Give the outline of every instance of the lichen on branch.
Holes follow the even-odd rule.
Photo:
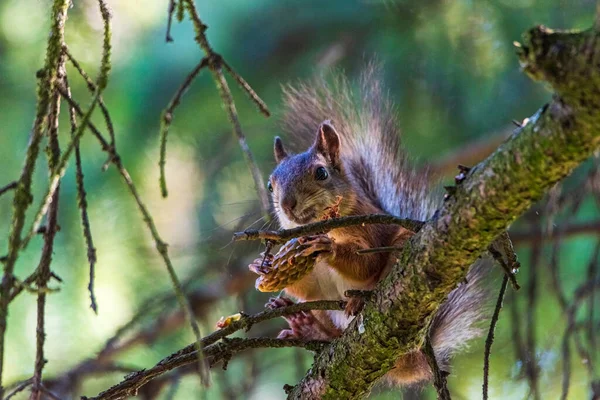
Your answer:
[[[557,92],[551,103],[543,107],[488,158],[471,170],[465,181],[458,186],[455,193],[444,205],[435,218],[427,223],[411,240],[399,257],[397,265],[376,291],[374,300],[367,305],[363,313],[364,332],[353,323],[343,336],[318,355],[313,366],[303,380],[289,392],[288,398],[298,399],[316,396],[325,399],[360,398],[368,394],[375,382],[389,370],[398,357],[422,345],[429,321],[447,296],[466,275],[468,268],[496,237],[558,181],[566,176],[600,146],[600,71],[596,66],[600,56],[600,44],[597,31],[573,32],[555,32],[542,28],[535,28],[527,34],[519,52],[521,62],[526,72],[538,79],[545,79]]]

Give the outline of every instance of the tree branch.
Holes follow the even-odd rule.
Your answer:
[[[210,367],[221,361],[227,361],[233,354],[250,348],[273,347],[302,347],[315,351],[320,349],[324,346],[324,342],[317,341],[285,340],[268,338],[248,339],[242,339],[238,338],[223,340],[228,336],[242,329],[248,330],[257,323],[302,311],[317,310],[343,310],[346,302],[333,300],[317,301],[300,303],[277,309],[264,311],[254,315],[241,315],[239,320],[234,321],[224,328],[216,331],[202,339],[201,343],[205,358]],[[173,369],[192,363],[197,360],[196,343],[193,343],[167,357],[150,369],[145,369],[129,375],[120,383],[88,400],[97,400],[120,399],[134,394],[142,386],[151,380]],[[219,339],[224,341],[218,343]]]
[[[36,114],[26,155],[25,163],[20,176],[13,200],[13,213],[8,243],[8,254],[4,263],[4,271],[0,291],[0,398],[4,398],[4,390],[2,385],[3,363],[4,359],[6,323],[10,294],[14,284],[14,269],[22,243],[21,235],[25,221],[25,214],[32,201],[31,184],[36,161],[38,154],[52,94],[56,85],[59,61],[64,34],[64,24],[66,19],[69,1],[63,0],[55,0],[52,5],[51,18],[51,29],[47,44],[45,63],[37,87],[38,97],[37,101]]]
[[[248,145],[239,120],[234,100],[223,71],[223,67],[234,78],[240,87],[256,105],[262,114],[269,118],[270,113],[266,105],[248,83],[225,62],[221,55],[215,52],[208,40],[206,34],[208,26],[203,23],[199,16],[194,0],[179,0],[177,13],[177,17],[181,21],[186,10],[196,31],[195,40],[206,56],[202,63],[191,72],[180,90],[182,93],[204,65],[208,66],[211,72],[229,119],[233,127],[233,131],[238,140],[248,167],[251,173],[264,216],[268,218],[269,200],[260,170]],[[173,110],[178,105],[178,93],[168,108],[163,114],[161,125],[161,145],[159,165],[160,169],[160,182],[161,193],[165,198],[168,194],[165,175],[166,149],[168,129],[172,119]],[[169,21],[167,29],[167,41],[171,41],[170,26],[175,4],[171,1],[169,7]]]
[[[210,367],[214,366],[220,362],[226,362],[235,354],[251,348],[268,348],[301,347],[313,351],[319,351],[325,346],[326,342],[320,341],[307,341],[295,339],[253,338],[249,339],[237,338],[233,338],[225,341],[213,344],[203,349],[204,355],[207,362]],[[88,398],[84,396],[81,400],[111,400],[120,399],[136,395],[139,388],[156,377],[176,368],[187,365],[196,361],[197,357],[196,350],[191,352],[179,355],[176,353],[161,361],[153,367],[147,370],[142,370],[129,375],[127,379],[95,397]]]
[[[0,187],[0,196],[9,191],[17,188],[18,182],[14,181],[2,187]]]
[[[324,233],[337,228],[365,224],[396,224],[414,232],[418,232],[425,223],[420,221],[402,218],[386,214],[373,214],[369,215],[350,216],[332,219],[316,222],[290,229],[284,229],[276,231],[264,231],[251,229],[240,232],[234,233],[233,238],[234,241],[263,239],[272,241],[278,243],[285,242],[290,239],[302,236],[321,232]]]
[[[374,293],[374,300],[365,307],[361,330],[354,321],[342,336],[318,355],[312,368],[301,382],[287,396],[294,399],[318,397],[325,399],[360,398],[368,394],[375,382],[391,368],[398,357],[421,346],[429,322],[446,297],[466,275],[468,268],[496,237],[504,231],[555,183],[566,176],[600,146],[600,71],[596,68],[600,55],[600,41],[595,31],[577,32],[553,32],[539,26],[528,32],[519,53],[522,66],[532,77],[548,81],[557,93],[552,102],[545,106],[492,155],[472,170],[439,212],[436,218],[426,223],[398,256],[399,262]]]
[[[37,277],[36,281],[38,293],[37,304],[36,353],[30,400],[40,400],[42,393],[42,372],[46,361],[44,355],[44,346],[46,338],[45,327],[45,310],[47,285],[51,277],[50,265],[52,261],[55,237],[58,230],[58,218],[60,186],[58,186],[52,197],[52,201],[47,216],[47,228],[44,234],[44,242],[37,270]],[[60,106],[61,95],[55,90],[52,94],[48,118],[48,150],[47,154],[48,162],[48,169],[50,177],[57,166],[60,158],[60,149],[58,137]],[[64,64],[64,56],[60,55],[58,63],[57,76],[58,81],[63,80],[65,71]]]

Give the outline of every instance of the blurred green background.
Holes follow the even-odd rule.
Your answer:
[[[334,67],[343,69],[351,77],[356,77],[365,61],[375,56],[384,63],[385,82],[397,104],[406,148],[422,163],[431,163],[477,140],[486,140],[510,128],[511,120],[529,117],[552,96],[541,84],[533,83],[520,72],[513,45],[526,30],[540,23],[553,28],[589,28],[594,20],[594,0],[401,1],[203,0],[196,3],[212,46],[249,82],[269,106],[275,117],[266,120],[240,90],[233,88],[242,126],[265,177],[273,166],[272,137],[280,133],[277,122],[282,84]],[[201,59],[190,22],[175,23],[172,32],[174,43],[165,43],[168,0],[106,0],[113,11],[113,70],[104,97],[115,124],[118,149],[156,220],[160,233],[169,244],[178,275],[193,287],[208,287],[242,268],[262,249],[257,245],[230,244],[228,233],[244,215],[242,228],[260,218],[251,178],[209,73],[202,72],[176,111],[170,134],[167,163],[169,199],[161,199],[158,184],[158,136],[161,113],[184,78]],[[94,356],[121,325],[129,321],[144,302],[170,290],[168,277],[132,199],[113,167],[102,173],[101,166],[106,158],[91,135],[84,136],[82,146],[91,223],[98,254],[96,285],[99,312],[96,316],[89,307],[86,251],[79,222],[73,167],[68,170],[61,186],[60,226],[52,269],[64,280],[59,292],[48,297],[45,377],[59,376],[86,358]],[[49,25],[50,0],[1,0],[0,5],[0,138],[1,186],[18,177],[34,115],[36,71],[42,66]],[[565,322],[547,280],[540,271],[536,312],[536,341],[542,399],[559,397],[561,367],[559,350]],[[22,294],[10,307],[5,383],[32,376],[35,353],[36,299],[32,294]],[[312,356],[293,349],[269,349],[256,352],[254,362],[262,372],[242,398],[283,398],[282,384],[296,382],[310,364]],[[97,72],[101,50],[102,25],[96,1],[74,1],[66,27],[66,43],[92,76]],[[501,316],[491,366],[491,398],[526,399],[530,390],[514,354],[508,311]],[[483,340],[478,341],[464,354],[457,357],[449,382],[455,399],[481,398]],[[137,368],[147,367],[193,340],[186,325],[146,345],[138,346],[118,357],[124,364]],[[560,257],[567,296],[582,281],[595,243],[586,235],[564,241]],[[203,334],[212,331],[218,318],[241,310],[259,312],[268,295],[255,292],[251,284],[237,295],[222,293],[222,300],[212,303],[202,319]],[[206,397],[224,398],[223,389],[251,373],[243,356],[223,374],[215,369],[214,382]],[[580,361],[574,357],[571,399],[589,398],[589,377]],[[37,265],[42,239],[36,238],[17,263],[16,276],[26,277]],[[97,375],[85,381],[78,394],[93,395],[122,379],[123,373]],[[11,194],[0,197],[0,249],[6,249],[11,213]],[[34,210],[46,188],[47,172],[43,156],[36,169],[34,185]],[[199,384],[196,376],[184,376],[174,398],[194,398]],[[74,70],[67,68],[76,99],[85,106],[90,96]],[[594,201],[588,201],[577,213],[578,221],[595,221],[600,215]],[[373,398],[400,398],[400,392],[379,386]],[[66,107],[61,116],[61,140],[64,145],[69,137]],[[403,394],[406,398],[435,398],[428,388]],[[149,312],[149,319],[174,307],[170,301]],[[526,271],[529,248],[522,244],[517,248]],[[284,323],[275,320],[267,332],[273,336]],[[541,264],[548,262],[548,247],[543,247]],[[523,311],[528,303],[522,299],[516,307]],[[98,112],[92,119],[104,127]],[[530,225],[520,221],[514,229]],[[528,273],[519,276],[526,285]]]

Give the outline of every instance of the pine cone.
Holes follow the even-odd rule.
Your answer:
[[[331,245],[331,240],[325,235],[313,235],[290,240],[286,243],[271,260],[267,260],[268,265],[263,266],[268,270],[256,280],[256,287],[259,291],[266,292],[277,292],[296,282],[312,271],[316,263],[316,258],[322,253],[330,251]]]

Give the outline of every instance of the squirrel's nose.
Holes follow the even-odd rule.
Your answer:
[[[288,212],[293,212],[297,204],[296,198],[292,196],[287,196],[289,197],[286,197],[282,200],[281,205],[284,210]]]

